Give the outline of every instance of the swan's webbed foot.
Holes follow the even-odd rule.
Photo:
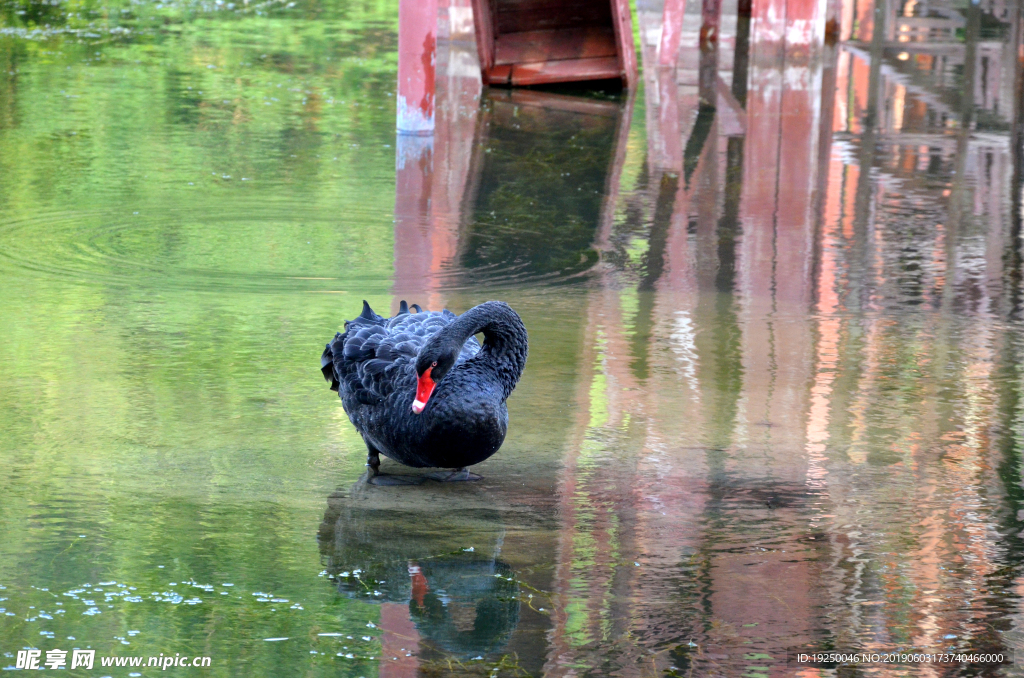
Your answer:
[[[471,472],[464,467],[451,471],[440,471],[427,474],[425,477],[442,482],[475,481],[484,478],[477,474]]]
[[[418,485],[424,482],[424,477],[392,474],[382,474],[379,469],[380,463],[379,452],[372,448],[369,448],[366,465],[368,469],[366,476],[366,482],[371,485],[380,486]]]
[[[366,482],[371,485],[380,486],[404,486],[419,485],[423,483],[425,478],[421,476],[415,476],[377,473],[375,475],[368,473],[366,478]]]

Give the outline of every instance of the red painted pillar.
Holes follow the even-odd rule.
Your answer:
[[[396,160],[396,181],[394,237],[394,281],[393,292],[397,300],[404,298],[411,303],[425,304],[430,303],[421,296],[430,289],[432,257],[431,236],[432,200],[434,173],[433,137],[399,133],[397,137]]]
[[[662,23],[662,34],[658,52],[659,56],[659,65],[675,67],[680,44],[681,29],[685,8],[685,0],[664,0]]]
[[[806,55],[820,50],[826,34],[828,15],[828,0],[787,0],[785,13],[786,27],[785,39],[787,53]]]
[[[400,295],[413,292],[429,272],[431,196],[433,173],[433,133],[435,125],[435,86],[438,0],[399,0],[399,45],[396,160],[395,243],[395,292]]]
[[[400,0],[399,12],[397,130],[406,134],[431,134],[434,129],[436,49],[438,0]]]
[[[444,305],[443,278],[456,256],[463,200],[470,178],[480,85],[479,71],[475,65],[476,49],[472,43],[461,40],[444,40],[444,25],[437,61],[435,129],[433,135],[398,134],[396,148],[396,182],[394,236],[394,309],[401,299],[435,310]],[[469,10],[467,0],[452,0],[448,8],[453,34],[465,38],[467,26],[472,26],[472,15],[455,10]]]
[[[752,20],[750,36],[751,64],[758,64],[760,68],[770,65],[778,65],[777,61],[781,60],[781,53],[786,27],[786,0],[753,0],[751,10]],[[753,88],[756,84],[752,78],[750,83]]]

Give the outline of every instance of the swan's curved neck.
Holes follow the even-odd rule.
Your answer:
[[[468,310],[441,332],[460,345],[477,333],[484,334],[484,342],[481,352],[470,361],[493,367],[503,388],[505,399],[509,396],[524,370],[528,352],[528,336],[522,321],[512,308],[503,302],[489,301]]]

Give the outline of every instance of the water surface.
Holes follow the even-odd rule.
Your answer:
[[[94,648],[99,656],[210,655],[204,675],[513,676],[792,675],[794,649],[1012,652],[1023,644],[1024,538],[1020,154],[1013,149],[1014,7],[1006,3],[906,5],[890,16],[897,39],[873,39],[871,6],[844,4],[840,40],[806,53],[780,48],[752,27],[747,52],[734,5],[725,9],[718,111],[700,109],[693,49],[683,50],[675,71],[655,67],[660,8],[641,3],[636,19],[644,82],[636,93],[479,90],[472,48],[454,10],[441,30],[438,130],[433,140],[395,139],[396,2],[3,3],[0,12],[0,560],[0,666],[13,666],[17,649]],[[460,312],[491,297],[512,303],[530,329],[530,363],[510,402],[511,431],[500,453],[478,467],[481,483],[378,488],[361,483],[366,449],[319,373],[319,352],[365,297],[381,313],[404,300]],[[837,675],[1011,675],[1019,669],[1004,667],[842,667]],[[685,15],[683,43],[691,36],[697,4]]]

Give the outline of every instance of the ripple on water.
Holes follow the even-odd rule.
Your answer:
[[[128,212],[121,210],[36,210],[30,217],[0,221],[0,267],[60,281],[87,285],[144,286],[165,289],[258,292],[315,292],[384,288],[390,285],[392,266],[390,257],[366,257],[346,239],[354,223],[391,221],[388,215],[351,214],[341,217],[310,213],[302,208],[275,203],[236,211],[222,211],[216,214],[182,208]]]
[[[219,207],[217,213],[183,207],[160,210],[36,210],[29,217],[0,220],[0,269],[81,285],[138,286],[167,290],[223,291],[272,293],[370,291],[390,288],[394,279],[394,263],[388,250],[363,242],[367,223],[382,224],[375,236],[383,240],[392,239],[391,214],[347,210],[343,216],[307,212],[306,207],[274,201],[235,209]],[[528,261],[513,257],[477,263],[465,269],[458,260],[446,260],[433,276],[438,286],[452,291],[524,285],[547,285],[586,282],[597,261],[596,252],[569,253],[574,265],[553,270],[536,270]]]

